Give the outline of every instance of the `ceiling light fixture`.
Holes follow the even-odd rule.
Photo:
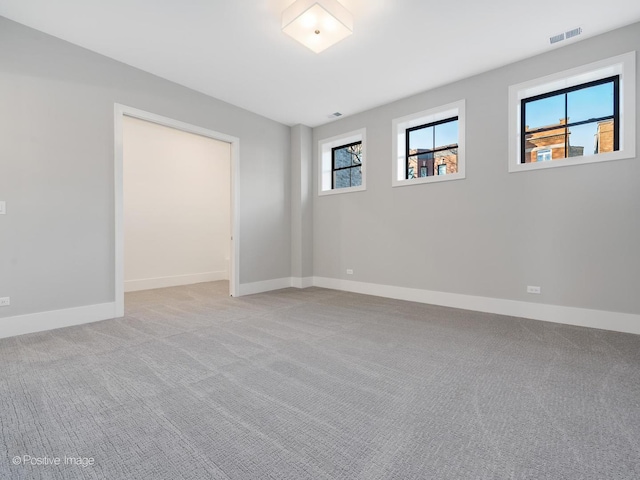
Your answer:
[[[353,33],[353,16],[336,0],[297,0],[283,12],[282,21],[282,31],[287,34],[316,53],[320,52],[349,36]]]

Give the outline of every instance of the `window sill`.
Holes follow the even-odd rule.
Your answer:
[[[352,187],[338,188],[329,190],[319,191],[317,195],[321,196],[352,193],[366,190],[366,186],[355,186],[357,187]]]
[[[545,169],[596,163],[619,160],[635,158],[635,152],[626,151],[618,151],[603,153],[595,155],[574,157],[570,158],[554,160],[542,162],[536,162],[520,164],[509,163],[509,173],[515,173],[519,172]]]
[[[439,175],[428,177],[424,177],[412,179],[398,180],[394,179],[392,183],[392,187],[400,187],[416,185],[436,183],[444,182],[449,181],[460,180],[465,178],[465,174],[460,172],[459,173],[443,175]]]

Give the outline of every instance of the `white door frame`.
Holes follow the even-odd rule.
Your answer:
[[[231,144],[231,202],[230,274],[229,284],[231,297],[239,294],[239,189],[239,138],[231,136],[124,105],[116,103],[114,107],[114,182],[115,216],[115,309],[116,318],[124,316],[124,245],[123,190],[123,117],[128,116],[144,120],[183,131],[225,142]]]

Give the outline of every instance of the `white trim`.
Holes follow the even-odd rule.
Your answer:
[[[466,101],[463,99],[458,101],[401,117],[392,120],[392,186],[397,187],[464,179],[465,175],[466,153],[465,142],[466,118],[465,107]],[[407,129],[449,118],[458,116],[458,172],[454,174],[440,175],[410,179],[406,179],[406,133]]]
[[[0,338],[4,338],[65,327],[84,324],[114,318],[116,315],[116,303],[108,303],[91,305],[66,309],[57,310],[0,318]]]
[[[300,282],[303,288],[311,286],[417,302],[475,311],[526,318],[557,323],[636,334],[640,334],[640,315],[632,314],[501,299],[433,291],[321,277],[286,277],[282,278],[239,285],[239,295],[248,295],[296,286]],[[115,318],[117,307],[115,302],[1,318],[0,319],[0,338],[4,338]]]
[[[229,287],[231,296],[237,296],[239,289],[239,215],[240,209],[239,200],[240,196],[239,191],[239,138],[148,112],[135,108],[115,103],[114,108],[114,185],[115,207],[115,293],[116,317],[124,317],[124,255],[123,196],[123,116],[128,116],[144,120],[179,130],[230,143],[231,147],[231,223]]]
[[[124,292],[130,292],[177,286],[190,285],[199,283],[224,280],[228,280],[228,273],[225,269],[224,271],[219,271],[180,275],[132,280],[124,281]]]
[[[318,196],[348,193],[362,191],[366,190],[366,152],[367,148],[366,141],[366,128],[362,128],[354,131],[319,140],[318,143]],[[358,186],[342,188],[331,188],[332,165],[331,164],[331,149],[337,147],[352,143],[362,141],[361,166],[362,184]]]
[[[301,289],[307,288],[313,286],[313,277],[292,277],[291,281],[292,287],[293,287]]]
[[[627,53],[518,84],[509,87],[509,150],[508,169],[510,173],[609,161],[633,158],[636,156],[636,90],[635,63],[636,51]],[[619,136],[619,150],[611,152],[568,158],[546,162],[520,163],[521,150],[520,146],[521,134],[521,100],[533,96],[566,88],[609,77],[616,75],[620,75]]]
[[[527,302],[459,294],[368,283],[321,277],[314,277],[313,284],[319,287],[384,297],[476,311],[538,320],[571,325],[629,333],[640,334],[640,315],[624,313]]]
[[[240,284],[239,288],[240,296],[249,295],[292,287],[292,277],[282,277],[284,278],[274,279],[244,284]]]

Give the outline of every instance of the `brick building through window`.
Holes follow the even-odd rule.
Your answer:
[[[594,140],[593,147],[585,145],[571,145],[571,128],[566,127],[567,119],[563,118],[559,122],[556,128],[548,128],[556,125],[545,126],[545,131],[529,133],[529,126],[525,130],[525,152],[524,163],[530,163],[576,157],[585,155],[585,148],[588,155],[614,151],[614,120],[607,120],[598,122]]]
[[[408,179],[438,175],[453,174],[458,172],[458,144],[453,144],[438,148],[436,151],[429,149],[413,149],[409,150],[409,156],[407,168],[407,177]]]

